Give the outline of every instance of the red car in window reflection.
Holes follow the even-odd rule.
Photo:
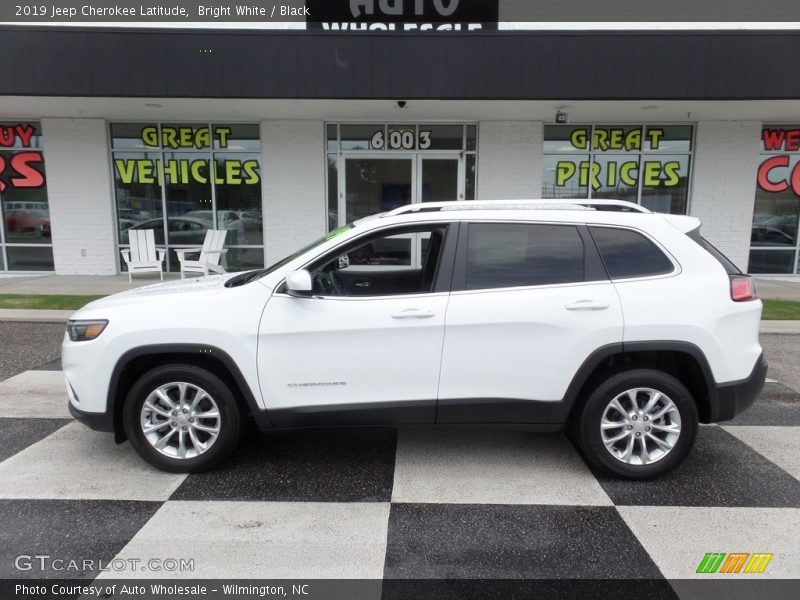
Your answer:
[[[30,233],[42,237],[51,237],[50,221],[49,212],[39,209],[14,209],[5,212],[5,224],[7,232],[24,233]]]

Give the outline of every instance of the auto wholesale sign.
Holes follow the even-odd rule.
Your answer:
[[[37,147],[38,139],[36,128],[33,124],[25,123],[2,123],[0,127],[0,192],[4,192],[9,189],[40,188],[45,185],[44,157],[40,149],[30,150],[26,149]]]
[[[770,193],[780,194],[790,190],[795,196],[800,196],[800,151],[800,127],[766,127],[762,129],[761,144],[761,153],[770,153],[772,156],[763,156],[757,171],[757,185],[760,190]]]
[[[488,28],[497,28],[498,16],[498,0],[354,0],[335,2],[328,0],[305,0],[308,9],[307,28],[313,29],[352,31],[467,31]]]

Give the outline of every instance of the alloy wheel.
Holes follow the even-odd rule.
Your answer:
[[[613,398],[604,409],[600,425],[601,437],[608,452],[618,460],[631,465],[648,465],[663,459],[675,446],[681,434],[681,418],[677,407],[667,395],[655,389],[649,388],[634,388],[625,391]]]
[[[149,394],[142,406],[140,418],[140,426],[146,440],[160,453],[173,459],[189,459],[194,458],[208,451],[218,439],[222,423],[219,408],[209,393],[198,386],[187,382],[170,382],[160,386]]]

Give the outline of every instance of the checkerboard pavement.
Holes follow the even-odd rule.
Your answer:
[[[422,428],[284,432],[265,435],[250,430],[232,461],[219,471],[186,476],[159,472],[140,460],[128,444],[115,445],[110,435],[91,431],[69,418],[57,363],[0,381],[0,578],[34,578],[46,575],[39,571],[16,571],[13,558],[21,553],[110,561],[114,558],[193,558],[196,571],[171,573],[170,577],[238,578],[539,579],[577,578],[678,579],[697,577],[695,570],[705,552],[772,552],[774,556],[763,578],[800,578],[800,393],[770,381],[754,409],[723,426],[703,426],[688,461],[669,475],[651,482],[622,482],[592,471],[564,436],[514,432]],[[91,570],[58,573],[58,577],[92,578],[99,573]],[[149,577],[152,572],[115,572],[114,577]]]

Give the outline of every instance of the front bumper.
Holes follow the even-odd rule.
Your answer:
[[[92,429],[97,431],[110,432],[115,432],[113,419],[113,415],[106,413],[93,413],[82,411],[76,408],[72,403],[68,401],[68,406],[70,414],[77,420]]]
[[[716,403],[712,403],[710,423],[729,420],[751,407],[762,390],[766,379],[768,364],[762,353],[749,376],[742,380],[718,385]]]

